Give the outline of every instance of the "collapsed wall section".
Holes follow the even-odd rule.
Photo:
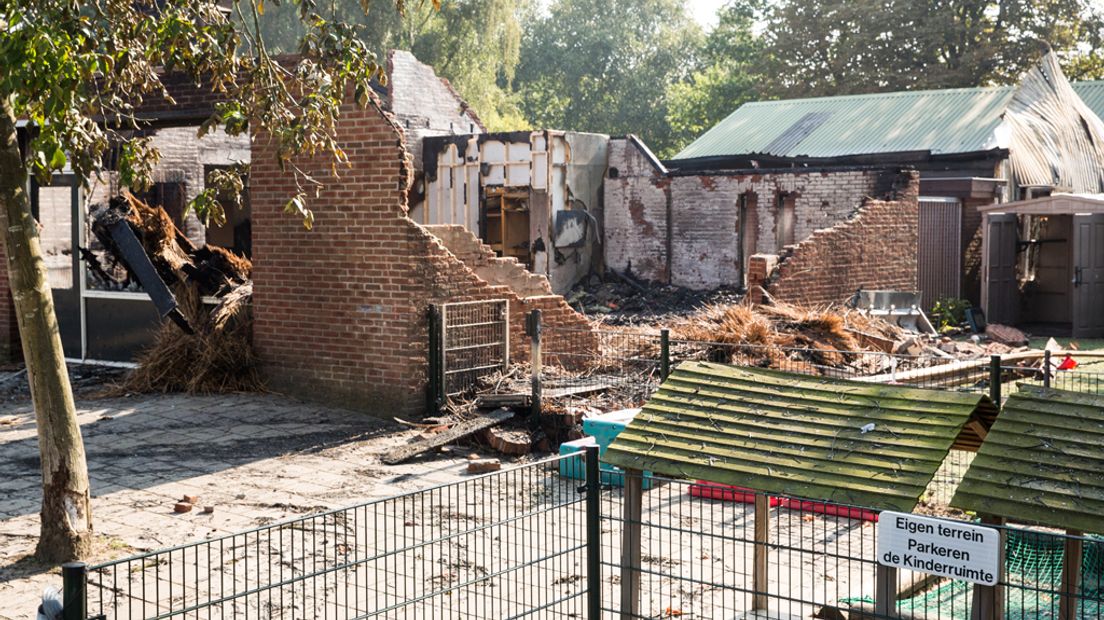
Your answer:
[[[669,283],[693,289],[707,289],[744,284],[750,256],[756,253],[775,253],[810,236],[814,231],[851,218],[865,196],[879,195],[889,188],[897,172],[880,168],[764,170],[760,171],[729,171],[688,174],[656,168],[645,149],[632,139],[612,139],[610,145],[610,167],[605,190],[605,249],[607,266],[618,271],[630,271],[641,279]]]
[[[917,289],[918,202],[919,176],[916,171],[905,171],[899,175],[899,188],[885,200],[865,199],[854,217],[832,227],[816,231],[782,255],[759,254],[752,257],[749,278],[749,294],[753,302],[762,302],[764,290],[777,300],[804,305],[819,305],[845,302],[859,289],[913,291]]]
[[[366,108],[344,105],[336,133],[351,165],[334,178],[329,174],[327,161],[303,162],[299,165],[318,174],[325,185],[310,204],[315,214],[314,230],[305,230],[300,218],[282,212],[285,201],[296,193],[295,181],[277,165],[275,146],[264,135],[256,136],[251,174],[254,262],[254,341],[266,377],[276,389],[359,408],[381,416],[416,415],[425,410],[428,363],[428,307],[434,303],[509,298],[512,356],[528,356],[528,343],[523,333],[524,313],[535,307],[545,309],[545,323],[586,328],[590,325],[558,296],[519,298],[506,287],[496,287],[479,278],[432,235],[407,217],[406,193],[410,177],[410,163],[405,150],[402,130],[375,100]]]

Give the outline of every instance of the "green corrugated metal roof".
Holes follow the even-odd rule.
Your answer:
[[[882,93],[746,103],[676,155],[675,159],[761,154],[783,157],[824,157],[914,151],[929,151],[934,154],[964,153],[996,148],[994,131],[1013,92],[1014,86]],[[1074,88],[1098,115],[1104,117],[1104,81],[1074,83]]]
[[[698,478],[762,491],[883,509],[911,511],[958,436],[975,413],[988,423],[996,413],[988,396],[890,385],[882,385],[701,362],[681,363],[604,454],[604,459],[616,465],[681,478]],[[874,429],[864,433],[862,427],[872,423]]]
[[[1018,521],[1104,534],[1104,396],[1057,390],[1023,387],[1009,397],[952,499],[952,506],[981,513],[1004,517]]]
[[[1093,110],[1096,115],[1104,120],[1104,80],[1097,81],[1088,81],[1071,83],[1073,90],[1079,95],[1089,108]]]

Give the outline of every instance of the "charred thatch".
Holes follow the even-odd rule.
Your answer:
[[[152,346],[140,356],[137,369],[128,375],[119,387],[123,392],[178,392],[201,393],[264,390],[252,344],[251,283],[252,264],[249,260],[217,246],[196,247],[177,227],[162,208],[148,205],[126,192],[91,210],[92,230],[111,263],[102,266],[92,252],[81,251],[95,277],[109,279],[122,288],[139,281],[154,298],[154,288],[164,291],[169,300],[153,298],[163,315],[176,322],[162,324]],[[212,297],[217,299],[215,306],[204,302]],[[142,249],[137,252],[135,238]],[[118,227],[125,221],[121,235]]]

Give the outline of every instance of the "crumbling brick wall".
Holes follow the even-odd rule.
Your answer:
[[[267,379],[278,389],[345,404],[380,415],[416,415],[424,410],[427,375],[427,314],[430,303],[508,298],[511,302],[511,346],[514,357],[528,356],[528,343],[523,334],[523,314],[532,307],[546,309],[545,324],[588,326],[560,297],[520,300],[504,287],[495,287],[480,279],[436,239],[407,216],[406,192],[410,169],[401,129],[375,100],[367,108],[345,105],[336,132],[351,165],[333,179],[322,162],[301,164],[317,172],[326,185],[310,204],[315,214],[314,230],[305,231],[301,219],[283,212],[284,202],[296,192],[293,179],[277,165],[273,144],[263,134],[255,139],[251,172],[254,266],[254,341]]]
[[[617,170],[617,178],[607,178],[605,193],[605,248],[607,265],[620,272],[629,269],[641,279],[671,283],[697,290],[742,284],[743,272],[740,238],[740,195],[746,196],[748,238],[744,240],[744,254],[779,251],[779,196],[789,196],[794,205],[793,241],[800,241],[816,230],[843,221],[852,216],[865,196],[879,196],[890,187],[897,171],[874,168],[819,170],[794,169],[683,174],[676,170],[665,174],[648,165],[648,161],[637,145],[626,139],[611,139],[609,168]]]
[[[606,266],[619,272],[629,272],[645,281],[669,282],[667,243],[668,239],[668,210],[670,194],[670,182],[661,169],[657,168],[644,152],[627,138],[612,138],[609,145],[607,177],[604,184],[603,245]]]
[[[482,121],[447,80],[436,75],[432,67],[420,62],[410,51],[390,50],[387,56],[387,69],[389,77],[387,88],[387,100],[383,102],[386,110],[394,115],[408,137],[407,147],[416,168],[420,168],[422,159],[421,148],[421,138],[428,136],[482,133],[486,131]]]
[[[749,279],[749,293],[755,302],[762,301],[761,287],[777,300],[807,305],[813,305],[844,302],[858,289],[917,290],[918,203],[919,177],[913,170],[900,173],[898,189],[886,200],[866,199],[855,216],[840,224],[814,232],[780,257],[762,254],[752,257]]]

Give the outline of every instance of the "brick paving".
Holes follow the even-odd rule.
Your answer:
[[[415,435],[415,431],[358,413],[311,404],[275,395],[238,395],[204,396],[166,395],[80,402],[77,410],[88,457],[97,541],[94,562],[242,530],[328,508],[334,508],[459,479],[463,474],[463,455],[438,454],[433,460],[388,467],[379,463],[379,454]],[[59,570],[36,567],[27,560],[37,536],[41,481],[33,412],[29,404],[0,407],[0,600],[0,620],[32,617],[44,586],[61,584]],[[200,506],[214,506],[214,513],[173,513],[174,502],[185,494],[200,496]]]

